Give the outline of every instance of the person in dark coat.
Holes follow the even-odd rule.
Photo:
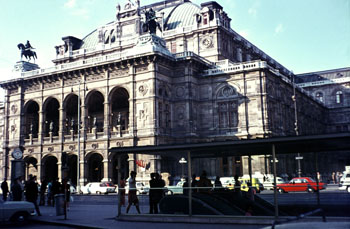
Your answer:
[[[47,187],[48,184],[46,179],[44,179],[41,185],[40,192],[40,204],[38,205],[45,205],[45,194]]]
[[[164,180],[162,180],[160,175],[157,173],[153,173],[151,174],[150,187],[151,187],[149,195],[150,203],[150,214],[154,214],[152,213],[158,214],[158,205],[163,196],[163,193],[165,184]]]
[[[61,184],[58,180],[58,178],[57,178],[53,181],[51,189],[52,202],[52,206],[55,206],[55,195],[59,194],[60,192],[61,194]]]
[[[13,201],[22,201],[22,196],[23,192],[22,187],[20,182],[20,178],[16,178],[14,181],[14,182],[11,187],[12,197],[13,197]]]
[[[30,176],[29,180],[26,182],[25,187],[25,193],[26,199],[28,202],[32,202],[34,204],[36,211],[38,215],[38,216],[42,216],[41,215],[38,204],[37,205],[38,191],[38,186],[35,179],[37,178],[33,176]]]
[[[5,178],[1,185],[1,187],[3,195],[3,200],[6,201],[7,201],[7,197],[9,190],[7,182],[7,179]]]
[[[192,181],[191,185],[192,191],[193,193],[198,192],[198,188],[197,190],[198,185],[198,181],[196,179],[196,174],[193,174],[192,177]]]

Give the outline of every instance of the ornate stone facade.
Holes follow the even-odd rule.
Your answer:
[[[154,171],[169,173],[173,178],[181,175],[181,166],[178,162],[179,158],[142,155],[126,155],[121,158],[121,167],[118,166],[117,156],[108,152],[111,147],[119,147],[217,141],[295,135],[295,121],[293,95],[292,73],[230,28],[230,19],[219,4],[215,2],[204,3],[199,7],[188,1],[180,0],[169,0],[141,7],[139,3],[117,7],[116,21],[101,27],[81,40],[71,36],[62,38],[65,44],[58,46],[54,68],[30,71],[21,73],[22,79],[1,82],[1,86],[6,90],[3,112],[4,143],[1,161],[2,174],[9,177],[10,154],[14,148],[23,147],[27,173],[35,173],[39,179],[62,177],[62,151],[67,153],[68,177],[77,183],[77,163],[80,165],[80,185],[92,181],[117,181],[118,171],[126,176],[130,170],[136,169],[141,179],[149,180],[149,174]],[[318,134],[337,131],[339,125],[343,131],[349,124],[349,91],[343,83],[342,98],[332,89],[322,89],[323,94],[338,96],[342,104],[328,102],[324,104],[315,99],[322,86],[302,86],[302,80],[309,77],[301,75],[296,77],[297,81],[296,93],[299,134]],[[194,173],[199,174],[204,167],[210,175],[230,176],[248,174],[248,157],[238,156],[214,159],[198,159],[194,161]],[[151,7],[156,11],[164,31],[156,36],[143,32],[142,27],[144,20],[141,11]],[[267,173],[270,169],[268,155],[253,157],[253,171]],[[296,164],[286,159],[279,164],[280,173],[293,173]],[[175,18],[181,19],[178,24],[174,23]],[[341,85],[333,84],[326,87],[335,87]],[[192,12],[184,15],[184,9]],[[292,163],[288,167],[283,163]]]

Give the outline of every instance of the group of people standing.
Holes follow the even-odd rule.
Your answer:
[[[25,199],[26,201],[31,202],[34,204],[38,216],[42,216],[41,215],[37,201],[38,196],[39,192],[38,185],[36,180],[36,176],[29,175],[29,177],[27,181],[23,183],[22,182],[22,178],[20,177],[16,178],[13,182],[11,186],[11,199],[14,201],[20,201],[24,200],[23,195],[24,193]],[[1,187],[3,194],[3,200],[7,202],[8,195],[10,192],[6,179],[5,178],[1,185]]]
[[[69,209],[70,191],[70,186],[68,181],[66,179],[62,185],[57,178],[52,181],[48,182],[44,179],[40,186],[37,182],[37,177],[30,174],[27,181],[23,182],[22,177],[15,178],[11,186],[11,193],[8,186],[7,179],[6,179],[1,183],[1,187],[3,195],[3,200],[7,202],[9,194],[11,195],[11,201],[20,201],[25,200],[34,204],[36,211],[38,216],[41,216],[39,206],[45,205],[47,198],[47,203],[50,207],[55,205],[55,200],[54,196],[57,194],[64,193],[66,194],[66,200],[67,206]],[[38,197],[40,197],[39,204],[38,203]]]
[[[158,206],[160,201],[164,195],[164,193],[165,181],[160,177],[162,176],[158,173],[152,173],[151,176],[151,180],[149,181],[150,185],[149,198],[150,214],[157,214],[158,212]],[[136,173],[135,171],[131,171],[130,176],[128,180],[129,189],[128,196],[128,207],[127,205],[126,213],[128,213],[133,204],[136,208],[137,211],[140,215],[139,201],[137,196],[136,177]],[[121,198],[121,204],[122,206],[125,202],[124,196],[125,194],[125,189],[122,189],[121,192],[122,197]],[[125,188],[125,183],[122,178],[122,181],[120,182],[121,188]]]

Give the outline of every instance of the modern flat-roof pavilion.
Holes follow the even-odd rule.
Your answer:
[[[175,156],[186,155],[188,164],[188,177],[191,177],[192,159],[197,158],[208,158],[228,156],[238,156],[249,155],[247,156],[266,154],[272,155],[274,178],[275,180],[277,176],[276,171],[276,154],[314,153],[316,173],[318,167],[317,152],[329,152],[349,150],[350,148],[350,133],[341,133],[339,134],[311,135],[307,136],[278,137],[272,138],[237,140],[218,142],[214,142],[190,144],[165,145],[151,146],[127,147],[114,147],[109,150],[110,153],[125,154],[143,154]],[[275,218],[278,219],[278,209],[277,190],[274,189]],[[190,216],[191,214],[191,192],[189,192],[189,202]],[[318,205],[320,204],[319,192],[316,192],[317,195]],[[250,178],[251,176],[251,166],[249,162],[249,166]],[[137,167],[134,159],[134,169]],[[189,182],[189,186],[191,186],[191,182]]]

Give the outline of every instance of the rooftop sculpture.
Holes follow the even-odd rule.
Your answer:
[[[26,59],[30,61],[32,56],[34,60],[37,59],[37,56],[35,51],[32,50],[36,48],[33,48],[28,40],[27,39],[27,43],[24,45],[21,43],[16,46],[21,50],[21,61],[24,55]]]

